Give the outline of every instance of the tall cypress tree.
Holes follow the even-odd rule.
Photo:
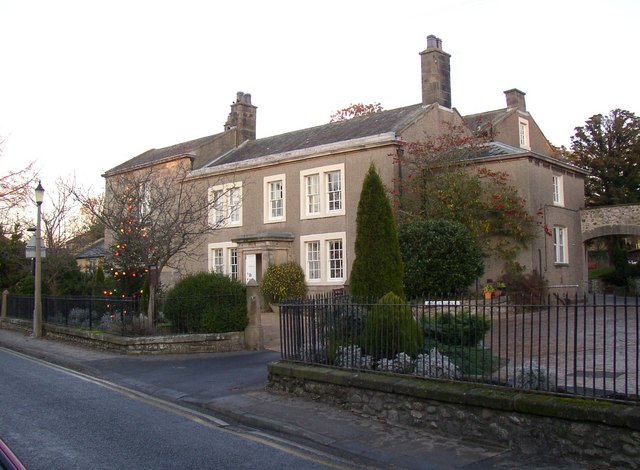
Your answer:
[[[357,211],[356,226],[355,256],[350,277],[350,293],[357,297],[364,297],[379,298],[390,292],[404,298],[403,279],[403,270],[397,228],[393,215],[390,201],[383,184],[373,163],[364,179]]]

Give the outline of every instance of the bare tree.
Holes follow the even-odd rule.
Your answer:
[[[175,166],[171,168],[150,168],[107,177],[104,202],[93,200],[76,192],[78,198],[86,209],[104,224],[107,237],[105,260],[114,268],[117,278],[135,277],[140,279],[152,265],[160,273],[164,267],[174,267],[182,259],[192,257],[198,240],[205,235],[214,231],[226,223],[240,207],[238,185],[225,185],[223,190],[206,192],[194,181],[185,181],[188,171],[185,167]],[[149,319],[153,321],[153,304],[156,288],[151,284],[149,291]]]
[[[22,208],[29,199],[33,192],[33,183],[37,175],[34,170],[34,162],[21,169],[15,170],[10,170],[5,174],[0,177],[0,224],[5,225],[12,222],[8,219],[15,219],[15,213],[18,209]],[[2,156],[2,152],[5,140],[0,137],[0,157]]]
[[[47,204],[42,207],[43,236],[46,246],[51,250],[58,250],[67,248],[70,241],[77,237],[82,233],[84,223],[80,204],[72,197],[74,193],[76,185],[75,179],[65,179],[60,176],[52,187],[47,188],[48,199]]]

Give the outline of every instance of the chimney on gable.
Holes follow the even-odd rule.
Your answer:
[[[257,107],[251,104],[251,94],[241,92],[237,92],[237,98],[235,102],[231,104],[231,110],[224,126],[225,131],[235,127],[237,130],[236,146],[247,140],[256,140],[256,121]]]
[[[426,105],[436,103],[447,108],[451,108],[450,54],[448,54],[442,50],[442,40],[433,35],[427,36],[427,49],[420,53],[421,57],[422,97],[422,103]]]
[[[513,88],[504,92],[506,96],[507,108],[511,109],[514,108],[518,109],[524,112],[526,110],[525,93],[517,89]]]

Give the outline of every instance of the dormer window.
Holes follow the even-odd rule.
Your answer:
[[[519,118],[519,147],[529,150],[531,149],[530,145],[529,132],[529,124],[527,120],[523,118]]]

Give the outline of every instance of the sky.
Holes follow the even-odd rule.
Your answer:
[[[327,123],[332,113],[353,103],[380,103],[386,110],[421,102],[420,52],[427,48],[426,36],[433,34],[442,39],[444,51],[451,54],[452,103],[464,115],[507,107],[503,91],[516,87],[526,93],[527,108],[552,144],[569,146],[574,129],[593,115],[621,107],[640,115],[640,103],[637,23],[640,19],[639,0],[541,0],[526,2],[507,0],[350,0],[313,2],[276,0],[211,1],[181,0],[0,0],[0,136],[4,141],[0,163],[2,175],[34,161],[45,189],[55,185],[56,178],[75,178],[82,185],[98,192],[104,187],[101,173],[151,148],[162,147],[221,132],[237,92],[251,93],[257,112],[258,138]]]

